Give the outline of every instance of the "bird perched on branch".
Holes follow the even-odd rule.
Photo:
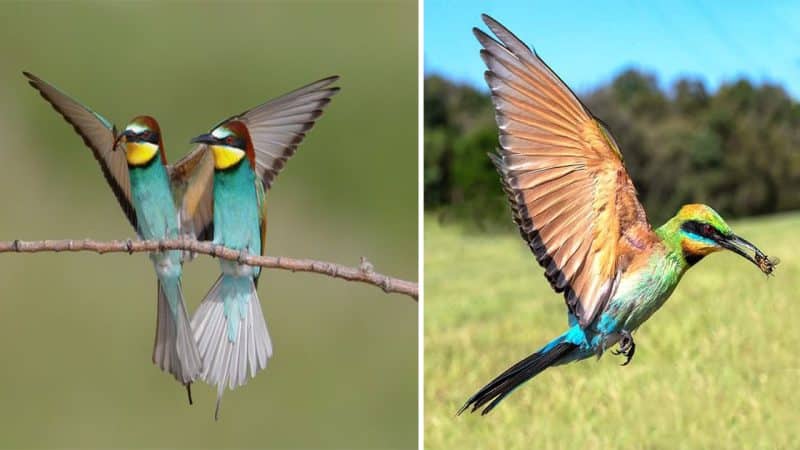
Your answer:
[[[651,227],[624,166],[622,155],[609,131],[580,101],[559,77],[524,43],[497,21],[485,15],[483,19],[497,39],[476,28],[474,33],[483,48],[480,53],[487,67],[485,78],[491,91],[499,132],[499,149],[490,156],[501,176],[502,184],[510,202],[514,220],[554,290],[563,294],[566,301],[569,329],[536,352],[506,370],[468,399],[458,413],[469,409],[473,412],[483,407],[482,414],[486,414],[516,388],[549,367],[602,355],[606,349],[619,344],[618,354],[626,356],[625,365],[633,358],[636,347],[632,333],[664,304],[685,272],[708,254],[728,249],[753,262],[766,274],[771,274],[776,263],[752,244],[735,234],[722,218],[709,206],[697,204],[684,205],[674,217],[655,230]]]
[[[207,181],[194,176],[192,161],[186,160],[174,166],[167,165],[161,131],[157,121],[149,116],[137,116],[118,134],[113,123],[34,75],[24,72],[30,83],[74,128],[92,152],[127,218],[142,239],[166,239],[177,238],[182,230],[193,229],[192,223],[196,218],[198,196],[183,196],[184,192],[210,189],[210,177]],[[200,376],[202,363],[192,332],[181,288],[182,254],[179,250],[150,253],[157,277],[157,322],[152,361],[161,369],[173,375],[176,380],[185,385],[191,403],[191,383]]]
[[[207,133],[192,139],[206,156],[205,170],[213,170],[213,242],[249,254],[264,254],[267,222],[266,209],[266,194],[272,182],[303,139],[339,88],[330,86],[339,78],[335,76],[320,80],[223,121]],[[222,395],[226,386],[233,389],[246,383],[248,371],[251,377],[264,368],[272,354],[272,346],[256,290],[261,269],[221,259],[222,273],[202,302],[191,321],[204,364],[202,378],[208,383],[217,386],[217,403],[215,414],[217,419]]]
[[[199,240],[213,239],[216,243],[251,254],[263,254],[266,231],[266,191],[339,88],[331,86],[339,77],[323,79],[223,121],[209,134],[196,137],[193,149],[173,166],[167,165],[160,127],[154,118],[145,115],[134,118],[119,135],[114,125],[103,117],[32,74],[25,72],[29,82],[74,128],[91,150],[123,210],[141,238],[148,239],[169,239],[185,233]],[[190,384],[199,377],[218,387],[217,418],[223,387],[235,388],[245,383],[248,370],[252,376],[266,366],[272,347],[255,289],[261,269],[221,260],[223,274],[206,297],[190,322],[187,316],[180,285],[183,256],[179,250],[151,253],[158,278],[158,319],[152,362],[186,385],[191,404]]]

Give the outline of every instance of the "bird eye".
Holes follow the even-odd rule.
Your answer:
[[[713,227],[708,224],[704,224],[703,228],[704,234],[709,235],[713,233]]]
[[[226,143],[230,145],[232,145],[234,142],[234,140],[232,136],[228,136],[225,140]]]
[[[150,139],[151,135],[150,131],[148,130],[147,130],[141,133],[141,135],[142,139],[146,140]]]

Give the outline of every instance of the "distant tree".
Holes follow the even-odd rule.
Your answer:
[[[651,219],[657,223],[671,216],[682,203],[707,202],[724,215],[733,217],[800,209],[800,106],[779,86],[767,84],[756,86],[744,79],[723,86],[710,94],[701,80],[678,79],[667,92],[662,91],[655,76],[630,69],[622,72],[607,85],[590,92],[581,99],[592,112],[608,126],[622,150],[625,162]],[[497,133],[490,96],[468,86],[456,84],[437,76],[428,76],[425,82],[425,137],[424,180],[426,209],[447,209],[482,220],[506,216],[507,211],[496,173],[486,154],[497,146]]]

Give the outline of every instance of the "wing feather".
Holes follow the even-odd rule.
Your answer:
[[[284,166],[286,161],[294,154],[307,133],[314,125],[339,88],[331,85],[338,80],[338,76],[331,76],[317,81],[230,118],[227,120],[240,120],[247,126],[255,151],[257,175],[261,180],[265,190],[269,189],[274,179]]]
[[[213,182],[214,168],[213,157],[205,144],[198,144],[186,155],[169,169],[172,190],[179,213],[182,233],[191,235],[200,240],[213,240]]]
[[[563,293],[570,311],[582,326],[588,326],[612,295],[621,269],[621,239],[628,230],[643,227],[650,229],[632,183],[625,170],[620,153],[610,134],[559,78],[531,49],[504,27],[485,15],[484,20],[497,39],[476,29],[475,34],[482,46],[481,56],[488,68],[485,78],[491,90],[499,132],[499,147],[497,155],[490,155],[499,172],[511,205],[514,219],[537,260],[545,269],[545,275],[555,290]]]
[[[339,88],[331,85],[339,79],[336,75],[315,82],[219,122],[213,128],[230,121],[237,120],[246,124],[254,148],[256,174],[261,181],[263,190],[267,190],[288,159],[294,154],[307,133],[314,125]],[[208,150],[208,146],[200,144],[174,165],[170,171],[174,193],[180,205],[182,228],[202,240],[213,239],[213,157]],[[266,203],[264,200],[262,211],[262,234],[266,234]]]
[[[102,116],[83,105],[47,82],[28,72],[23,72],[29,83],[67,121],[81,137],[99,164],[105,179],[112,190],[127,218],[134,228],[138,230],[135,211],[132,205],[130,183],[128,169],[124,151],[114,151],[113,147],[116,137],[116,131],[114,125]]]

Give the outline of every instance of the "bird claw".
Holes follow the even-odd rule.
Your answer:
[[[635,350],[636,346],[633,338],[630,332],[626,330],[622,330],[620,333],[622,337],[619,343],[619,349],[611,352],[615,355],[622,355],[626,357],[626,361],[621,364],[621,366],[625,366],[629,364],[635,354]]]
[[[237,258],[237,262],[238,264],[243,265],[247,256],[247,252],[246,249],[241,249]]]

